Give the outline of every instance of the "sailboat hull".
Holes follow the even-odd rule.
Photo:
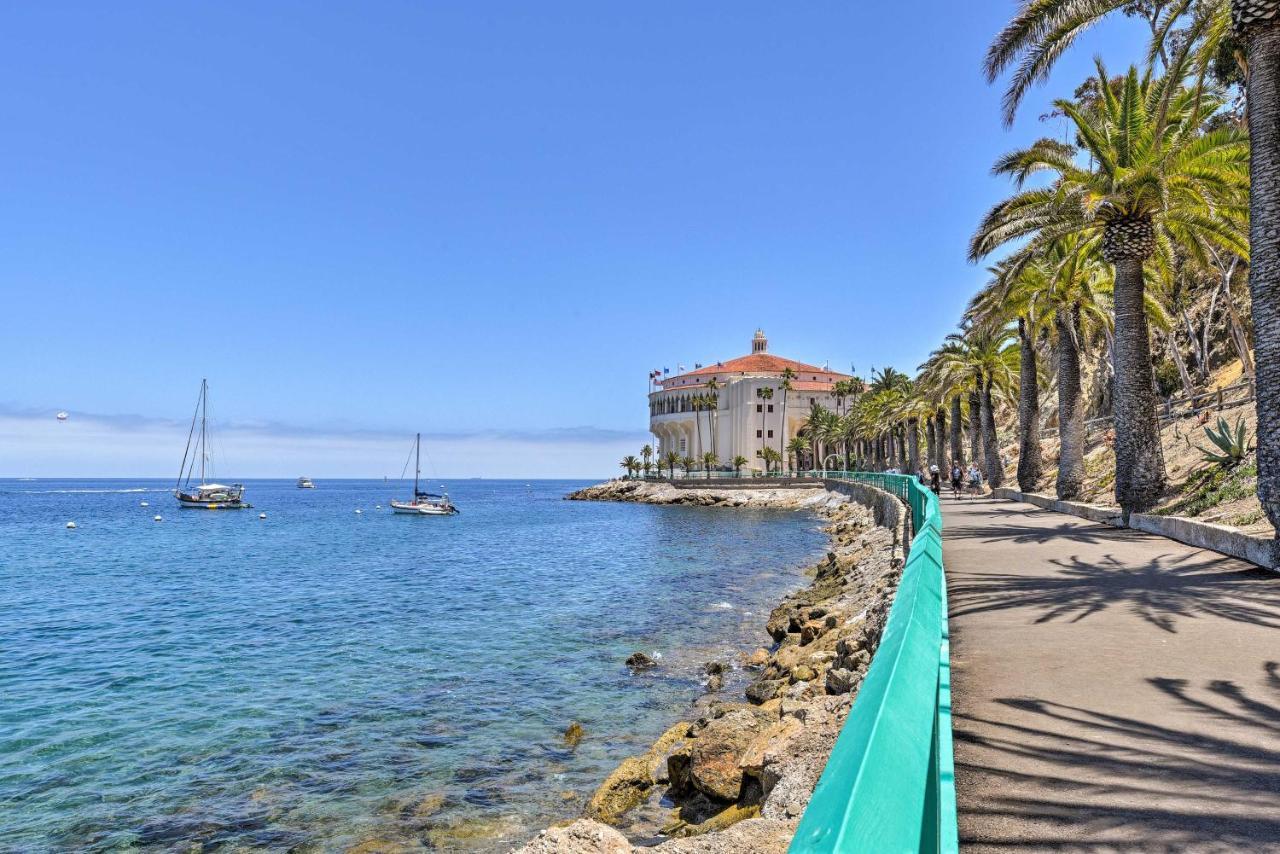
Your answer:
[[[243,491],[237,488],[233,491],[199,492],[184,492],[176,489],[174,495],[178,502],[180,508],[199,509],[246,509],[252,506],[243,500]]]
[[[180,497],[178,499],[179,507],[185,509],[248,509],[252,505],[240,500],[210,501]]]
[[[450,505],[444,505],[428,503],[416,503],[391,501],[390,506],[394,513],[406,515],[438,515],[442,516],[456,514],[458,510]]]

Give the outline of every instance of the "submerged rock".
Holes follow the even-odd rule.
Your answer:
[[[657,667],[657,662],[645,653],[637,651],[631,655],[626,659],[625,664],[634,671],[646,670]]]
[[[573,721],[566,729],[563,736],[565,744],[571,747],[577,747],[584,735],[584,729],[580,723]]]

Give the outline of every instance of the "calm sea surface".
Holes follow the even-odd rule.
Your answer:
[[[161,481],[0,481],[0,851],[131,850],[258,850],[335,851],[374,838],[448,850],[503,850],[550,821],[573,815],[617,760],[638,750],[684,713],[700,688],[702,663],[768,641],[762,626],[773,601],[803,582],[801,567],[825,545],[814,517],[802,513],[734,511],[561,501],[575,482],[457,481],[446,484],[462,515],[450,518],[393,516],[385,507],[404,488],[378,481],[319,481],[312,492],[278,480],[247,483],[253,511],[180,510]],[[656,674],[632,676],[621,662],[635,649],[662,655]],[[577,749],[566,748],[560,734],[575,719],[587,732]]]

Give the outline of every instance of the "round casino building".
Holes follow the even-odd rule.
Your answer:
[[[768,353],[768,342],[762,330],[755,331],[749,354],[654,381],[659,388],[649,394],[650,430],[657,438],[659,460],[672,450],[682,457],[699,458],[705,451],[715,451],[721,469],[730,469],[732,460],[739,455],[749,460],[743,472],[764,472],[763,447],[772,447],[786,459],[785,446],[798,434],[814,404],[833,410],[837,404],[834,393],[836,382],[851,380],[851,376]],[[699,411],[695,401],[713,395],[715,404]],[[788,369],[792,372],[790,392],[784,396],[781,384]],[[765,389],[771,390],[771,400],[763,396]]]

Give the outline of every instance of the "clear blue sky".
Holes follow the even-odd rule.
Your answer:
[[[1117,67],[1143,53],[1143,25],[1125,20],[1096,30],[1065,58],[1051,86],[1034,91],[1012,132],[999,126],[999,88],[985,85],[978,68],[986,45],[1015,4],[925,0],[909,21],[897,3],[652,3],[7,3],[0,12],[0,289],[4,306],[0,345],[0,475],[168,473],[182,450],[171,424],[188,416],[201,375],[210,376],[217,413],[231,430],[256,424],[289,449],[288,436],[311,430],[313,447],[302,460],[227,449],[252,474],[361,474],[386,452],[379,445],[339,451],[339,440],[435,433],[442,475],[497,474],[517,452],[520,475],[603,474],[646,436],[645,375],[652,368],[741,355],[755,326],[764,326],[777,353],[843,368],[890,364],[911,371],[951,328],[985,272],[964,261],[965,242],[980,214],[1008,188],[987,173],[998,153],[1063,126],[1036,120],[1052,96],[1067,94],[1089,73],[1095,50]],[[51,419],[57,408],[98,432],[76,436]]]

